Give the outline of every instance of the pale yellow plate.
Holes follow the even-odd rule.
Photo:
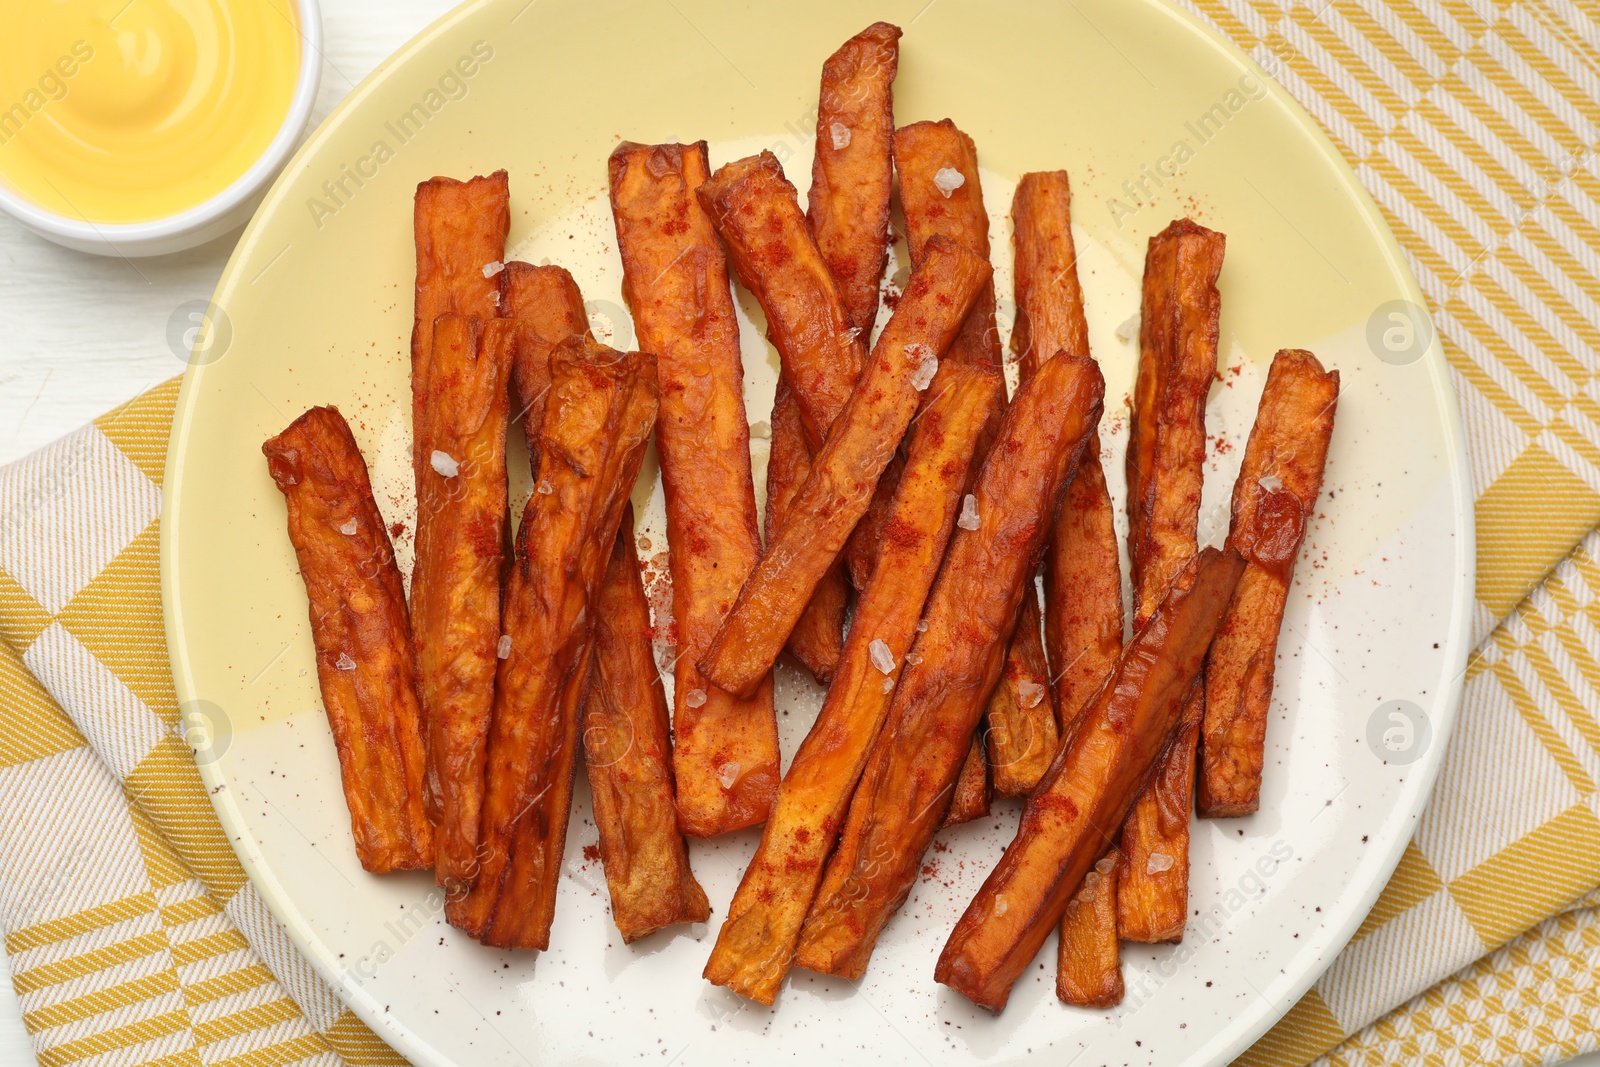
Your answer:
[[[689,0],[643,3],[483,0],[463,6],[389,60],[314,136],[269,196],[231,261],[177,408],[163,513],[163,588],[176,682],[187,711],[213,735],[198,754],[220,818],[259,891],[295,942],[347,1003],[418,1064],[895,1062],[1222,1063],[1261,1033],[1325,970],[1355,929],[1401,853],[1434,776],[1459,696],[1473,567],[1470,500],[1453,393],[1401,252],[1332,145],[1257,65],[1176,9],[1151,0],[1087,0],[989,5],[950,0],[786,8]],[[1106,463],[1117,502],[1134,347],[1118,334],[1135,312],[1145,240],[1185,213],[1229,235],[1222,283],[1224,368],[1207,415],[1213,434],[1201,536],[1217,540],[1266,361],[1279,346],[1309,347],[1345,376],[1326,495],[1306,547],[1283,632],[1261,814],[1195,824],[1191,930],[1182,946],[1127,948],[1127,1001],[1109,1012],[1068,1009],[1055,1001],[1053,941],[995,1018],[932,982],[933,961],[951,925],[1013,832],[1016,804],[946,836],[859,985],[797,973],[772,1010],[745,1004],[700,980],[711,930],[679,929],[625,948],[610,923],[585,792],[579,791],[552,947],[541,956],[488,951],[447,928],[427,876],[372,878],[357,866],[315,677],[304,595],[259,444],[312,404],[336,403],[354,423],[390,520],[410,526],[407,346],[412,310],[411,196],[419,179],[510,170],[516,254],[568,265],[619,344],[630,340],[605,193],[605,159],[617,140],[709,139],[714,163],[770,146],[803,192],[809,184],[810,131],[821,60],[875,17],[906,27],[895,105],[900,122],[951,116],[977,140],[991,215],[1003,327],[1009,332],[1009,200],[1016,177],[1029,169],[1069,169],[1093,347],[1107,374]],[[750,833],[693,845],[693,862],[720,916],[756,839]],[[748,417],[766,421],[776,363],[753,319],[745,323]],[[815,687],[780,669],[784,742],[791,753],[817,703]],[[659,551],[659,495],[652,466],[635,494]]]

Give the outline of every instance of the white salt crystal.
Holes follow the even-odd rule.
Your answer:
[[[511,635],[505,634],[499,638],[497,646],[497,655],[499,659],[503,660],[508,658],[511,652],[513,641]]]
[[[937,356],[928,345],[920,343],[912,343],[905,346],[904,350],[907,360],[913,364],[911,383],[918,392],[925,391],[931,383],[937,372],[938,366]]]
[[[1009,904],[1003,895],[997,895],[993,905],[993,914],[997,917],[1005,915],[1009,909]]]
[[[869,645],[869,653],[872,664],[882,673],[889,674],[894,670],[895,662],[892,652],[886,642],[881,639],[873,639]]]
[[[356,534],[358,527],[357,520],[353,517],[338,527],[342,534],[349,536]]]
[[[716,775],[718,780],[724,788],[731,788],[738,779],[741,767],[739,763],[731,761],[718,765]]]
[[[1155,852],[1150,855],[1146,866],[1147,874],[1155,874],[1171,869],[1174,865],[1174,859],[1165,853]]]
[[[1258,479],[1258,485],[1264,490],[1270,493],[1282,491],[1284,487],[1283,482],[1277,476],[1268,474]]]
[[[485,278],[490,278],[494,277],[503,271],[505,266],[503,262],[499,261],[491,261],[483,266],[482,273]]]
[[[341,653],[335,665],[337,670],[344,671],[352,671],[356,669],[356,662],[346,653]]]
[[[440,450],[434,450],[431,455],[431,465],[438,474],[447,478],[457,476],[459,469],[459,463],[455,458]]]
[[[685,696],[684,702],[687,707],[694,708],[698,708],[704,706],[707,701],[707,693],[702,689],[691,689]]]
[[[541,495],[551,495],[553,492],[553,484],[547,480],[541,480],[538,484],[536,491]]]
[[[1096,862],[1094,869],[1105,876],[1109,876],[1115,868],[1116,862],[1115,858],[1111,856],[1106,856]]]
[[[905,662],[909,665],[915,665],[919,664],[923,661],[923,657],[919,654],[910,651],[905,658]]]
[[[1140,315],[1136,312],[1115,329],[1115,337],[1124,342],[1128,342],[1134,339],[1138,334],[1140,323]]]
[[[882,685],[882,691],[886,693],[890,692],[894,687],[895,683],[893,677],[884,677]]]
[[[917,632],[921,633],[927,631],[928,625],[925,619],[919,621],[916,627]]]
[[[981,522],[978,514],[975,496],[969,493],[964,496],[961,512],[957,520],[957,526],[966,530],[976,530],[980,528]]]
[[[851,142],[851,130],[841,122],[832,122],[829,128],[833,148],[837,151],[848,146]]]
[[[1038,706],[1045,694],[1044,687],[1034,682],[1028,680],[1024,680],[1018,683],[1018,696],[1024,707],[1030,709]]]
[[[948,199],[956,189],[960,188],[965,182],[964,174],[952,167],[946,166],[939,169],[934,176],[934,183],[944,197]]]

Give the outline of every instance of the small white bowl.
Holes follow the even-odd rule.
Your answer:
[[[307,129],[320,82],[323,38],[318,0],[297,0],[301,37],[300,66],[289,111],[273,141],[248,170],[224,190],[195,207],[169,217],[129,224],[99,224],[54,213],[22,197],[0,182],[0,209],[19,220],[24,226],[52,242],[82,252],[109,256],[146,257],[178,252],[217,238],[248,221],[270,185],[298,147]]]

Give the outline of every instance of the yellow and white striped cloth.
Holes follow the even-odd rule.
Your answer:
[[[1240,1062],[1296,1066],[1325,1055],[1331,1063],[1536,1064],[1594,1048],[1600,1013],[1600,743],[1600,536],[1600,343],[1600,5],[1567,3],[1184,0],[1259,60],[1328,130],[1385,212],[1426,292],[1462,397],[1478,499],[1477,653],[1438,789],[1394,878],[1353,942],[1307,996]],[[156,549],[162,463],[175,388],[169,384],[0,473],[0,811],[0,919],[29,1030],[44,1065],[403,1063],[347,1011],[299,958],[249,886],[217,824],[181,737],[160,619]]]

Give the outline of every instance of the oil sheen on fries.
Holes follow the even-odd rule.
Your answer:
[[[816,243],[841,293],[850,322],[867,338],[875,323],[880,296],[879,287],[886,265],[892,177],[891,161],[893,132],[892,85],[897,69],[900,28],[878,21],[845,43],[823,64],[819,97],[817,136],[806,215]]]
[[[662,928],[685,922],[704,922],[710,915],[706,896],[690,869],[686,846],[674,812],[668,707],[652,651],[649,603],[642,584],[635,542],[631,504],[625,510],[594,611],[592,664],[583,712],[584,762],[592,793],[599,848],[610,895],[612,916],[625,942],[632,942]]]
[[[619,353],[580,336],[558,344],[551,356],[552,390],[545,418],[536,487],[525,509],[504,600],[502,649],[489,749],[478,880],[468,896],[446,904],[449,921],[494,946],[542,949],[547,946],[567,825],[578,743],[580,707],[589,672],[591,626],[596,600],[629,493],[637,476],[658,407],[654,359]]]
[[[1273,685],[1276,647],[1295,562],[1320,491],[1339,391],[1339,372],[1325,372],[1315,356],[1303,350],[1282,350],[1273,360],[1234,489],[1228,543],[1245,557],[1247,566],[1209,656],[1206,674],[1206,699],[1197,787],[1199,812],[1210,817],[1246,815],[1258,809],[1267,720]]]
[[[974,489],[978,526],[957,530],[923,616],[927,629],[918,637],[896,689],[888,720],[874,745],[853,798],[841,837],[802,933],[795,963],[807,969],[859,978],[883,926],[905,899],[927,847],[943,819],[974,731],[1000,675],[1006,647],[1044,544],[1046,531],[1075,462],[1100,414],[1104,381],[1092,360],[1063,357],[1050,360],[1020,392],[1008,411]]]
[[[1069,897],[1112,843],[1107,829],[1118,826],[1177,730],[1185,694],[1197,681],[1206,652],[1244,565],[1236,552],[1207,549],[1179,574],[1149,623],[1135,635],[1023,812],[1016,836],[956,925],[939,957],[935,978],[991,1012],[1003,1010],[1015,979],[1031,964],[1068,905]]]
[[[1119,554],[1112,502],[1106,485],[1098,432],[1092,437],[1055,519],[1044,561],[1045,647],[1054,676],[1053,694],[1063,737],[1100,685],[1121,651],[1125,626]],[[1011,343],[1023,380],[1033,373],[1040,361],[1058,352],[1089,355],[1087,326],[1071,228],[1070,185],[1065,171],[1025,173],[1018,185],[1012,204],[1016,314]],[[1116,921],[1116,852],[1107,871],[1084,891],[1086,898],[1062,917],[1057,994],[1066,1002],[1100,1006],[1120,1000],[1123,988]]]
[[[948,378],[948,389],[931,402],[912,434],[907,465],[886,525],[880,565],[860,601],[836,679],[813,726],[785,776],[756,853],[744,875],[705,971],[705,977],[742,995],[771,1005],[781,984],[863,763],[890,707],[894,682],[916,635],[916,625],[944,555],[978,437],[986,421],[991,391],[1004,386],[992,376],[964,366]]]
[[[502,319],[485,321],[458,315],[442,315],[436,320],[433,340],[413,367],[413,389],[417,397],[414,447],[418,455],[416,558],[411,587],[410,614],[422,702],[426,711],[430,791],[439,799],[435,815],[436,881],[449,893],[463,893],[477,875],[476,851],[484,784],[484,759],[492,707],[500,627],[500,585],[507,507],[506,441],[509,411],[512,323]]]
[[[1135,599],[1135,629],[1144,624],[1176,575],[1195,553],[1205,454],[1205,404],[1216,371],[1220,302],[1216,286],[1224,253],[1225,237],[1185,219],[1174,222],[1149,242],[1141,303],[1140,350],[1126,463],[1129,507],[1129,552]],[[1187,910],[1189,827],[1193,802],[1195,744],[1203,712],[1204,686],[1199,686],[1186,705],[1177,737],[1129,816],[1121,842],[1118,893],[1118,931],[1124,939],[1145,942],[1181,941]]]
[[[289,535],[307,591],[320,688],[337,751],[357,854],[363,868],[373,873],[428,868],[434,859],[433,831],[425,809],[426,750],[413,650],[402,583],[383,518],[374,501],[365,463],[343,416],[333,407],[314,407],[263,446],[270,474],[287,501]]]
[[[613,151],[609,164],[611,202],[624,272],[623,293],[632,313],[641,349],[657,355],[662,397],[656,440],[665,492],[678,657],[674,669],[674,764],[679,822],[690,836],[710,836],[759,823],[766,817],[781,774],[771,677],[759,679],[750,698],[738,698],[703,679],[697,666],[761,553],[742,390],[743,370],[725,255],[693,191],[709,177],[705,143],[642,145],[624,142]]]
[[[749,693],[765,678],[823,575],[834,563],[869,503],[875,486],[909,425],[921,397],[936,375],[938,357],[950,342],[974,298],[993,273],[988,263],[957,244],[938,238],[928,245],[922,265],[914,271],[895,313],[880,336],[857,387],[817,455],[810,476],[790,504],[790,514],[739,594],[737,601],[701,661],[701,670],[710,681],[731,693]]]

